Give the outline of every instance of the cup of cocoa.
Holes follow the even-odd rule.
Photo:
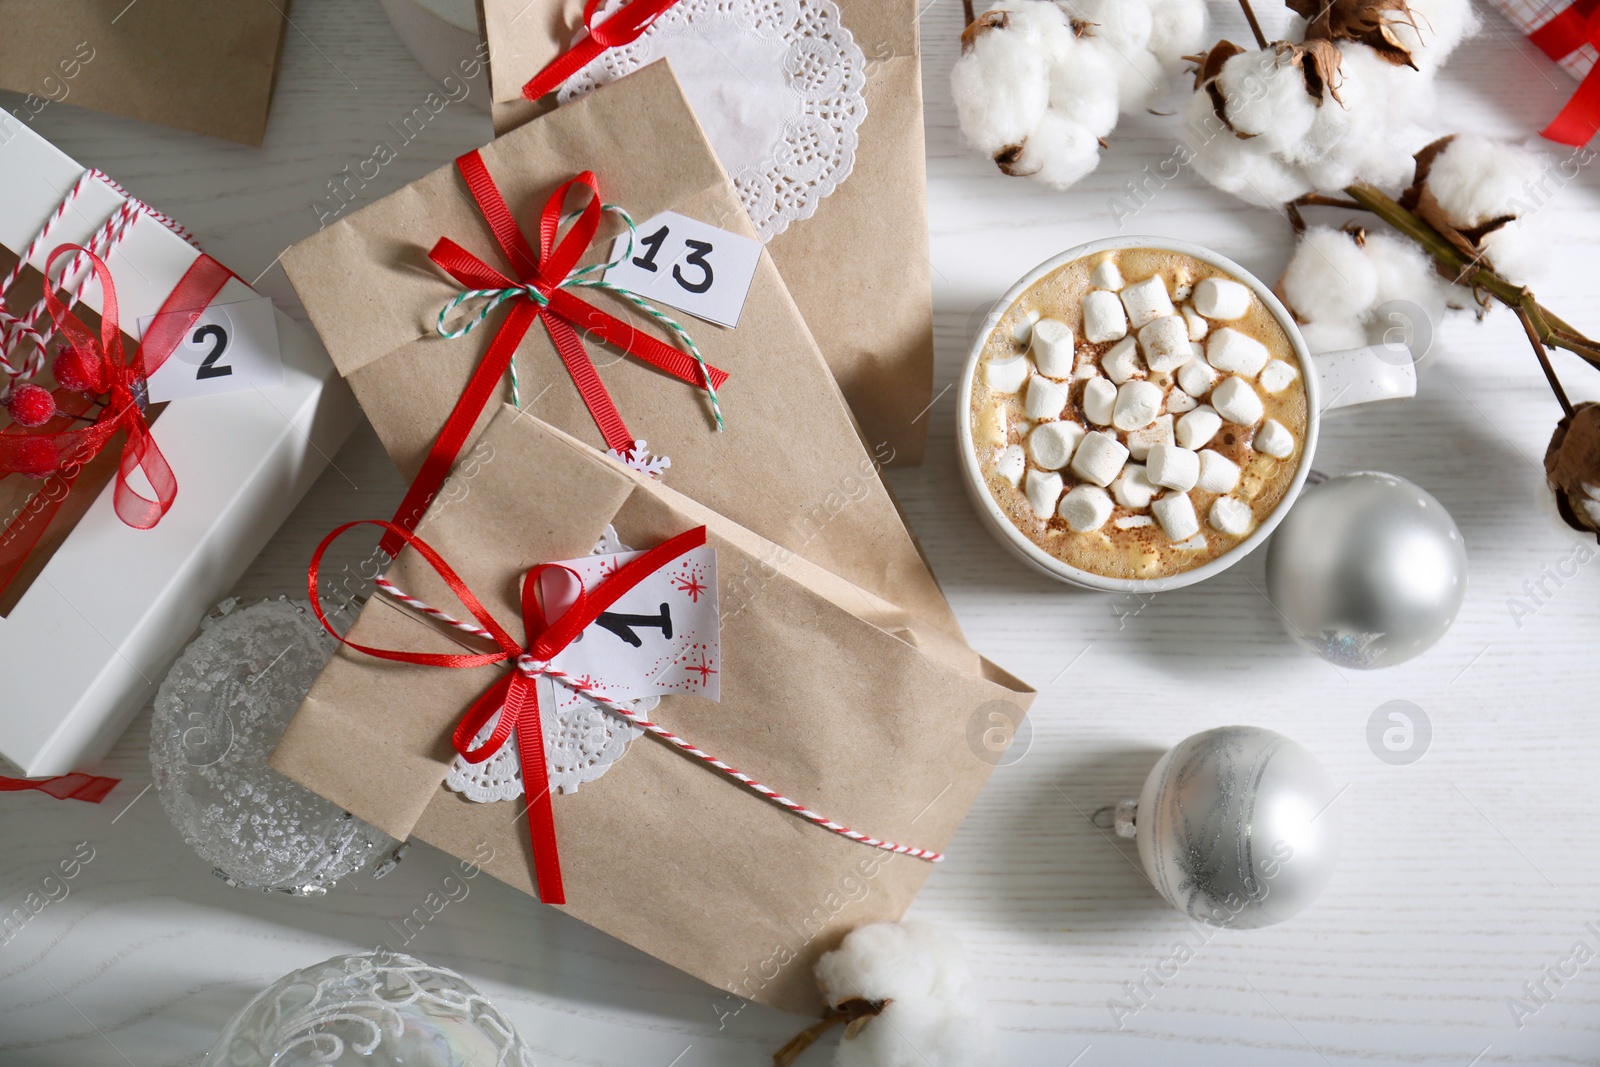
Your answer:
[[[1323,415],[1332,409],[1415,395],[1415,367],[1386,345],[1311,356],[1291,314],[1260,279],[1212,250],[1169,238],[1131,235],[1092,242],[1055,256],[1019,279],[981,325],[962,374],[957,409],[959,462],[978,516],[1000,543],[1026,564],[1058,580],[1100,590],[1135,592],[1180,588],[1219,574],[1266,540],[1307,481]]]

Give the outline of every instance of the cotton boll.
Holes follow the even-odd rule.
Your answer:
[[[1118,118],[1117,73],[1113,57],[1103,48],[1084,46],[1084,40],[1073,37],[1069,46],[1057,51],[1050,68],[1050,107],[1068,116],[1095,137],[1104,137],[1114,129]]]
[[[1391,19],[1387,28],[1395,41],[1407,50],[1419,71],[1430,74],[1437,70],[1460,43],[1481,29],[1481,21],[1469,0],[1410,0],[1412,22]]]
[[[1132,114],[1143,110],[1168,86],[1167,73],[1154,55],[1142,48],[1134,50],[1124,49],[1104,37],[1086,36],[1079,40],[1085,45],[1100,50],[1115,71],[1119,108],[1122,114]],[[1138,7],[1137,0],[1127,0],[1129,7]]]
[[[1426,185],[1447,215],[1462,229],[1477,226],[1497,217],[1526,213],[1533,205],[1534,189],[1550,165],[1542,155],[1513,144],[1494,141],[1476,134],[1459,134],[1452,139],[1434,159],[1426,179]]]
[[[948,999],[964,992],[968,979],[961,944],[943,928],[926,922],[878,923],[857,928],[846,937],[839,948],[822,956],[816,967],[817,979],[829,1004],[836,1005],[851,999],[912,1001],[933,999]]]
[[[1497,273],[1511,281],[1521,284],[1533,284],[1547,280],[1549,264],[1548,250],[1557,235],[1550,232],[1551,212],[1536,212],[1526,217],[1513,220],[1484,236],[1480,242]]]
[[[1259,137],[1275,151],[1284,151],[1302,140],[1317,116],[1317,101],[1307,92],[1302,71],[1273,48],[1237,54],[1224,63],[1216,82],[1226,101],[1225,112],[1234,129],[1240,133]]]
[[[1008,28],[979,33],[957,61],[952,72],[952,87],[960,128],[970,143],[989,156],[1020,143],[1037,125],[1048,107],[1050,79],[1047,61],[1035,43],[1030,43],[1026,33]]]
[[[1301,170],[1277,157],[1258,139],[1239,139],[1216,118],[1210,95],[1203,91],[1193,93],[1186,115],[1186,128],[1189,145],[1195,154],[1193,163],[1197,174],[1221,190],[1253,204],[1276,207],[1312,191],[1313,187]]]
[[[1326,227],[1313,227],[1304,232],[1279,284],[1284,299],[1301,319],[1312,322],[1332,320],[1364,320],[1378,300],[1378,274],[1372,262],[1349,234]]]
[[[1062,40],[1074,35],[1067,13],[1052,0],[1011,0],[991,7],[990,12],[1004,11],[1008,17],[1005,32],[1018,35],[1028,44],[1049,52],[1061,47]]]
[[[1344,319],[1313,322],[1301,325],[1300,330],[1308,348],[1312,353],[1331,352],[1364,347],[1367,343],[1366,332],[1356,319]]]
[[[1286,153],[1290,161],[1301,165],[1315,188],[1339,189],[1359,178],[1380,185],[1401,184],[1411,176],[1412,156],[1431,137],[1421,123],[1432,109],[1432,79],[1407,68],[1390,64],[1365,45],[1345,41],[1338,44],[1342,58],[1338,100],[1325,99],[1299,148]]]
[[[1184,68],[1186,62],[1183,57],[1201,52],[1206,45],[1208,20],[1205,0],[1156,0],[1151,5],[1153,24],[1147,48],[1170,73]]]
[[[835,1067],[988,1067],[993,1064],[994,1025],[984,1012],[967,1009],[962,1004],[892,1002],[878,1017],[868,1020],[855,1036],[841,1040],[834,1061]]]
[[[1022,152],[1010,167],[1015,173],[1030,176],[1056,188],[1065,189],[1095,169],[1099,162],[1099,145],[1095,135],[1062,112],[1052,109],[1047,111],[1035,129],[1024,142]]]
[[[1070,21],[1093,23],[1088,33],[1105,41],[1118,52],[1128,55],[1146,51],[1153,30],[1153,17],[1150,6],[1140,0],[1060,0],[1061,5]]]
[[[1367,234],[1363,250],[1374,268],[1377,284],[1377,302],[1404,301],[1418,305],[1435,325],[1441,320],[1446,306],[1446,284],[1434,267],[1434,261],[1412,240],[1379,232]]]

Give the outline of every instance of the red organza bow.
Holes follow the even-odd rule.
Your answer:
[[[523,87],[524,98],[536,101],[556,89],[605,51],[635,42],[662,15],[675,5],[679,0],[631,0],[602,21],[596,21],[602,0],[587,0],[584,15],[585,31],[567,52],[560,55]]]
[[[484,692],[465,713],[453,733],[453,746],[468,762],[481,763],[499,751],[515,728],[528,810],[532,852],[540,900],[552,904],[565,904],[536,684],[539,677],[550,671],[549,663],[618,599],[651,573],[706,542],[704,526],[679,534],[616,570],[589,593],[580,588],[576,601],[554,620],[548,619],[538,597],[540,577],[555,568],[575,577],[576,573],[557,564],[540,564],[526,572],[520,592],[527,645],[517,641],[491,614],[437,552],[406,529],[393,523],[365,520],[345,524],[329,533],[315,551],[308,573],[309,595],[317,617],[328,632],[352,649],[385,660],[456,669],[511,663],[516,667]],[[443,654],[379,648],[347,641],[325,618],[318,597],[318,576],[324,552],[341,534],[359,525],[375,525],[418,552],[497,645],[498,651],[479,654]],[[488,740],[474,748],[475,737],[499,711],[499,718]]]
[[[1589,44],[1600,49],[1600,0],[1579,0],[1529,35],[1529,39],[1551,59],[1559,60]],[[1574,147],[1586,145],[1600,127],[1600,64],[1582,80],[1577,91],[1543,133],[1547,139]]]
[[[439,240],[429,258],[468,290],[524,289],[526,296],[510,301],[511,309],[450,415],[394,517],[396,526],[413,529],[465,446],[484,409],[496,393],[522,339],[536,321],[542,322],[608,447],[626,454],[635,442],[585,350],[578,331],[584,331],[681,380],[697,386],[706,384],[699,364],[691,356],[585,302],[563,286],[597,234],[602,210],[595,174],[586,171],[559,187],[546,201],[540,217],[537,250],[527,241],[477,150],[457,158],[456,165],[511,268],[510,278],[447,237]],[[574,188],[590,194],[575,223],[564,236],[559,235],[564,203]],[[704,373],[713,388],[720,388],[729,377],[724,371],[708,366]],[[398,552],[400,540],[390,533],[380,545],[391,557]]]
[[[177,478],[154,440],[144,410],[146,381],[165,363],[233,273],[203,253],[195,260],[155,315],[135,356],[129,357],[124,351],[116,290],[110,270],[100,257],[77,245],[61,245],[50,254],[45,273],[51,278],[56,260],[67,253],[85,256],[102,290],[102,308],[98,335],[77,318],[49,283],[44,289],[48,311],[65,340],[87,356],[95,376],[93,397],[58,388],[54,394],[59,415],[39,431],[13,427],[0,433],[0,474],[19,473],[53,478],[0,533],[0,590],[7,586],[20,570],[86,464],[108,446],[118,433],[126,433],[113,492],[116,515],[136,530],[154,528],[173,505],[177,492]],[[73,429],[74,422],[96,403],[96,396],[105,398],[101,409],[90,426]],[[130,480],[141,469],[154,496],[145,496]]]

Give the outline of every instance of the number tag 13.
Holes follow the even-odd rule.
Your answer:
[[[284,378],[274,310],[270,297],[258,296],[236,302],[208,307],[195,321],[184,340],[149,380],[149,399],[155,403],[279,385]],[[149,328],[150,317],[139,321],[141,336]]]
[[[634,292],[652,302],[667,305],[717,324],[736,328],[763,249],[758,241],[673,212],[664,212],[639,226],[629,255],[627,234],[618,238],[613,247],[612,259],[621,261],[606,271],[606,281]]]

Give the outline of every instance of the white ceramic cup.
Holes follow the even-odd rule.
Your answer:
[[[978,330],[961,376],[956,407],[959,461],[965,486],[981,521],[1004,547],[1025,563],[1057,580],[1097,590],[1130,593],[1170,590],[1198,583],[1231,567],[1268,538],[1301,491],[1310,472],[1322,417],[1333,409],[1415,396],[1416,370],[1410,358],[1396,358],[1394,347],[1377,346],[1311,356],[1293,317],[1265,284],[1234,262],[1209,249],[1172,238],[1145,236],[1125,236],[1089,242],[1052,257],[1021,278],[999,301]],[[1133,579],[1107,577],[1070,565],[1044,551],[1013,524],[995,502],[978,461],[972,437],[970,412],[974,379],[987,341],[1004,314],[1038,281],[1067,263],[1103,252],[1144,247],[1182,254],[1217,268],[1248,286],[1283,327],[1304,372],[1301,377],[1308,398],[1305,440],[1291,485],[1275,510],[1241,543],[1209,562],[1166,577]]]

